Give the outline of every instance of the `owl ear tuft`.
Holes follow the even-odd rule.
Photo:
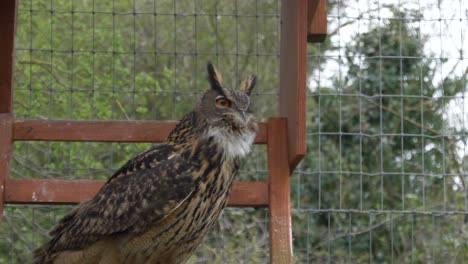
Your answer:
[[[250,96],[252,91],[256,84],[257,77],[255,75],[251,75],[245,80],[241,83],[241,90],[245,92],[246,94]]]
[[[213,89],[221,93],[223,93],[222,86],[221,88],[222,77],[215,67],[211,62],[208,62],[207,67],[208,75],[208,79],[210,83],[212,89]]]

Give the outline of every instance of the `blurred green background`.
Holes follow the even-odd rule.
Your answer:
[[[298,263],[464,263],[468,260],[467,127],[467,63],[463,56],[467,44],[468,6],[461,0],[429,1],[328,1],[329,35],[325,43],[308,45],[307,155],[299,165],[291,179],[294,259]],[[207,60],[216,64],[227,86],[237,86],[243,78],[254,72],[259,78],[253,96],[255,116],[261,121],[278,114],[279,70],[280,2],[271,0],[120,1],[64,0],[19,0],[17,29],[14,100],[14,112],[17,119],[177,120],[192,108],[203,91],[208,88],[205,69]],[[128,159],[147,148],[148,144],[46,142],[15,142],[11,178],[105,179]],[[266,209],[228,208],[189,263],[267,263],[269,259],[268,214]],[[3,224],[0,228],[0,263],[22,263],[31,261],[31,251],[47,238],[47,232],[70,207],[64,206],[10,206],[5,207]],[[267,181],[266,146],[255,146],[253,152],[243,161],[240,180]]]

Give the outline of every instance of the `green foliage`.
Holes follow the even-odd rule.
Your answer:
[[[345,72],[332,80],[332,87],[320,87],[309,95],[307,118],[308,153],[292,178],[294,255],[297,263],[359,263],[366,262],[391,263],[395,262],[440,263],[445,262],[462,263],[468,256],[465,214],[427,214],[423,212],[449,210],[466,211],[466,161],[461,160],[457,151],[460,138],[468,132],[447,122],[446,112],[456,96],[466,92],[466,76],[445,78],[440,81],[434,79],[437,67],[446,62],[423,52],[427,39],[417,28],[421,15],[410,11],[399,11],[391,7],[393,19],[387,19],[379,26],[370,24],[368,30],[354,36],[350,45],[346,46],[340,61]],[[253,97],[256,117],[262,121],[277,114],[279,78],[279,5],[277,1],[131,1],[43,0],[39,1],[19,1],[16,53],[14,106],[16,118],[48,119],[153,120],[177,120],[192,108],[201,92],[207,88],[205,65],[209,59],[219,67],[227,86],[237,86],[244,76],[255,72],[259,78]],[[130,157],[147,148],[148,144],[44,142],[16,142],[12,167],[12,178],[105,179]],[[268,219],[266,210],[229,208],[190,263],[266,263],[269,257]],[[9,206],[5,208],[0,243],[0,263],[30,262],[30,252],[47,238],[46,233],[69,208],[57,206]],[[266,146],[256,146],[242,164],[241,180],[267,180]],[[340,49],[331,39],[338,31],[332,31],[324,44],[309,46],[308,70],[311,76],[331,59],[322,55]],[[337,4],[331,1],[328,9],[333,11]]]
[[[449,124],[446,115],[451,99],[467,90],[462,77],[446,78],[436,85],[434,78],[437,65],[422,52],[427,39],[418,33],[416,20],[404,19],[411,14],[391,9],[394,16],[402,19],[392,19],[380,26],[370,25],[368,31],[355,37],[353,43],[345,48],[345,63],[347,71],[342,79],[336,78],[333,83],[335,87],[321,87],[312,97],[308,111],[319,115],[309,120],[308,132],[320,131],[308,141],[309,152],[315,160],[301,163],[300,170],[306,174],[301,176],[299,196],[295,206],[307,209],[293,215],[296,237],[295,247],[309,250],[298,253],[297,260],[317,262],[367,262],[371,260],[381,263],[396,261],[423,263],[435,259],[443,258],[444,250],[450,251],[452,262],[458,263],[468,256],[468,246],[463,235],[459,235],[466,227],[465,216],[439,217],[408,212],[462,210],[467,190],[453,188],[460,181],[464,181],[460,168],[463,164],[458,153],[458,138],[450,136],[466,134],[466,128],[455,128]],[[331,209],[345,209],[340,212],[307,212],[308,208]],[[396,213],[385,214],[378,211],[392,211]],[[408,214],[397,214],[404,210]],[[346,212],[355,209],[357,213]]]
[[[16,41],[15,87],[14,106],[16,118],[40,119],[109,120],[176,120],[192,109],[197,99],[208,86],[206,79],[206,62],[212,60],[223,74],[225,85],[235,86],[252,72],[259,76],[258,85],[253,95],[256,103],[255,112],[260,119],[276,114],[278,83],[278,72],[278,27],[277,6],[268,1],[258,4],[264,15],[257,17],[251,3],[242,2],[190,1],[56,1],[44,0],[31,2],[19,1],[18,23]],[[106,179],[122,164],[137,153],[149,147],[148,144],[43,142],[16,142],[14,148],[11,178]],[[199,252],[196,262],[223,263],[226,256],[236,256],[261,262],[268,257],[267,245],[268,239],[257,237],[264,229],[265,214],[257,211],[238,209],[225,215],[216,229]],[[47,232],[70,207],[26,207],[8,206],[5,210],[5,221],[1,228],[0,251],[0,263],[30,262],[30,252],[45,240]],[[266,179],[265,146],[257,146],[242,168],[242,178],[251,180]],[[228,236],[224,254],[219,246],[219,239],[224,234]],[[240,229],[244,225],[244,232],[229,233],[230,228]],[[247,234],[253,247],[245,249]]]

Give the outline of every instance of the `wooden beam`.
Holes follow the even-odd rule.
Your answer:
[[[293,170],[306,153],[306,75],[307,71],[306,66],[307,44],[307,11],[308,0],[302,0],[292,1],[282,0],[282,6],[281,17],[282,21],[281,26],[280,59],[280,116],[287,117],[288,123],[289,147],[288,146],[290,170]]]
[[[61,120],[20,120],[14,122],[14,140],[34,140],[57,141],[71,141],[106,142],[163,142],[176,124],[176,122],[166,121],[83,121]],[[264,123],[259,123],[259,131],[255,143],[258,144],[266,144],[267,138],[267,125]]]
[[[6,182],[7,178],[10,173],[10,165],[12,154],[13,145],[12,134],[12,114],[8,113],[0,113],[0,226],[2,222],[4,202],[5,203],[4,199],[6,186]]]
[[[308,19],[307,17],[308,25],[307,38],[308,42],[315,43],[324,41],[327,35],[327,15],[326,0],[308,0]]]
[[[291,215],[290,200],[290,173],[287,153],[284,150],[288,148],[287,125],[287,120],[284,118],[271,118],[268,122],[268,129],[276,132],[268,134],[268,167],[270,187],[270,191],[269,195],[270,199],[269,210],[270,232],[270,263],[277,264],[285,264],[293,262],[292,253]]]
[[[5,202],[11,204],[75,204],[93,197],[98,190],[102,187],[105,181],[91,180],[60,180],[42,179],[38,180],[34,179],[9,179],[6,183],[5,198]],[[268,184],[264,182],[235,182],[231,194],[228,205],[232,207],[267,207],[269,202],[268,188]]]
[[[4,204],[5,184],[10,171],[10,165],[13,146],[12,131],[13,129],[12,124],[13,118],[12,114],[13,100],[13,81],[14,59],[14,49],[16,26],[17,4],[17,0],[8,0],[4,1],[0,1],[0,226],[2,222]]]
[[[16,25],[17,1],[13,0],[5,0],[0,2],[0,74],[0,113],[12,113],[13,82],[14,58],[14,49]]]

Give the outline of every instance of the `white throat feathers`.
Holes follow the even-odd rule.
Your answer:
[[[211,127],[208,131],[207,136],[214,138],[216,144],[224,151],[224,155],[226,159],[230,159],[241,158],[247,155],[250,151],[256,135],[255,131],[250,131],[246,133],[242,134],[233,133],[228,130],[223,128]]]

